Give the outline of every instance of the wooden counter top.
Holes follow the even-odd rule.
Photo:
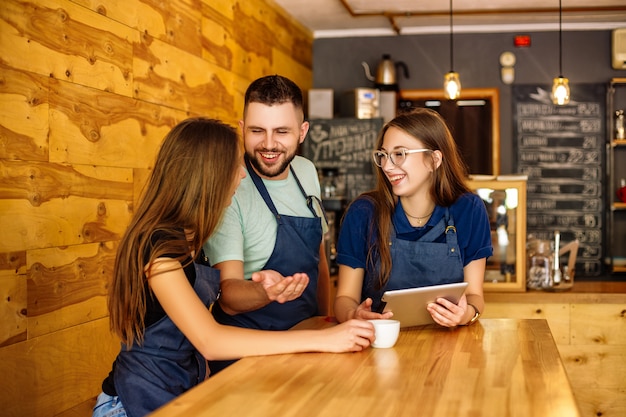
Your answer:
[[[422,415],[432,417],[525,416],[580,416],[579,410],[549,327],[545,320],[508,319],[482,319],[473,326],[448,329],[434,325],[403,329],[396,345],[389,349],[369,348],[362,352],[341,354],[319,353],[295,354],[245,358],[153,413],[153,417],[255,416],[260,417],[355,416],[394,417]],[[329,325],[322,317],[306,321],[305,328]]]
[[[561,292],[552,292],[537,290],[528,290],[525,292],[498,292],[486,291],[484,295],[486,303],[493,302],[526,303],[603,303],[611,304],[618,303],[626,303],[626,282],[610,281],[576,281],[570,290]]]
[[[530,303],[605,303],[609,304],[626,303],[626,281],[575,281],[571,290],[560,292],[550,292],[538,290],[528,290],[524,292],[517,292],[505,291],[501,292],[490,290],[484,292],[485,302]],[[336,283],[338,278],[336,274],[331,277],[331,283]]]

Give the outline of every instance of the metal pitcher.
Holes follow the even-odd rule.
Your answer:
[[[405,78],[409,78],[409,73],[407,65],[403,62],[393,62],[389,54],[383,54],[382,59],[379,63],[376,72],[376,78],[371,73],[369,65],[364,61],[361,63],[364,69],[366,78],[369,80],[374,82],[376,87],[377,88],[383,91],[397,91],[398,89],[396,68],[398,67],[403,69]]]

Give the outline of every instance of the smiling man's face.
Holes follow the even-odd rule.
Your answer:
[[[303,141],[307,133],[309,124],[303,121],[302,111],[289,102],[270,106],[257,102],[253,102],[248,104],[244,120],[240,122],[246,154],[255,170],[262,177],[268,179],[285,179],[288,174],[287,168],[296,155],[299,144]]]

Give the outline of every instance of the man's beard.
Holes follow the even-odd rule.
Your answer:
[[[246,154],[252,165],[259,174],[263,176],[268,178],[272,178],[278,176],[284,172],[288,167],[292,160],[295,158],[296,154],[295,152],[290,154],[282,153],[284,155],[284,159],[282,163],[269,167],[265,165],[261,159],[261,157],[257,155],[257,152],[250,152],[246,151]],[[258,152],[262,153],[264,150]],[[279,156],[277,159],[281,157]]]

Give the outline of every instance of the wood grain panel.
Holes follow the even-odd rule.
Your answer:
[[[26,311],[27,288],[25,275],[17,275],[15,276],[0,276],[0,324],[0,347],[26,340],[27,336],[27,324]]]
[[[111,281],[117,243],[108,242],[28,251],[28,339],[51,332],[103,317],[108,315],[106,299],[108,283]]]
[[[235,92],[234,98],[235,112],[235,118],[232,123],[234,126],[238,126],[238,122],[243,119],[243,111],[245,99],[245,93],[250,83],[248,79],[243,77],[235,76],[234,79],[233,91]],[[241,135],[239,139],[243,142]],[[237,130],[241,133],[239,129]]]
[[[278,28],[271,26],[271,10],[261,3],[252,1],[240,1],[233,4],[233,23],[231,27],[231,32],[235,42],[244,50],[264,58],[272,65],[272,52],[274,47],[277,46],[277,40],[274,33]]]
[[[71,195],[89,198],[102,199],[132,200],[133,195],[132,180],[132,169],[125,169],[76,165],[48,164],[39,162],[7,161],[0,160],[0,171],[7,173],[0,178],[0,199],[27,200],[34,208],[56,199],[64,199]]]
[[[234,70],[233,57],[237,52],[230,48],[241,49],[234,39],[232,39],[233,11],[232,5],[225,2],[214,2],[212,3],[202,2],[202,19],[201,23],[202,57],[208,61],[224,68]]]
[[[489,318],[506,318],[529,319],[547,319],[551,331],[557,345],[570,344],[569,313],[569,304],[551,303],[539,304],[523,303],[513,305],[502,303],[493,303],[491,302],[486,304],[484,313],[482,317]]]
[[[64,82],[56,82],[52,87],[50,105],[51,109],[50,122],[50,161],[79,164],[116,167],[136,167],[145,168],[152,165],[163,138],[174,125],[188,116],[185,112],[135,100],[125,97]]]
[[[137,44],[134,51],[135,57],[133,64],[135,98],[158,104],[171,106],[190,112],[198,112],[211,117],[222,119],[232,117],[233,97],[230,90],[233,78],[232,73],[201,58],[188,53],[163,42],[144,35],[140,44]],[[184,65],[179,64],[184,61]]]
[[[569,345],[567,346],[559,346],[560,353],[572,384],[576,388],[594,388],[611,389],[615,392],[626,392],[626,345],[601,346],[581,345]]]
[[[26,340],[27,336],[27,293],[26,270],[26,251],[19,251],[17,252],[10,252],[0,253],[0,347]]]
[[[53,200],[38,207],[33,207],[28,201],[14,200],[0,200],[0,210],[3,214],[0,218],[0,228],[3,232],[3,239],[0,239],[0,252],[14,251],[19,248],[33,249],[105,241],[118,240],[125,230],[131,215],[129,206],[130,202],[115,200],[100,200],[70,196],[66,198]]]
[[[133,200],[134,207],[138,205],[143,193],[145,185],[148,180],[152,170],[145,168],[134,168],[134,179],[133,183],[134,195],[134,202]]]
[[[2,404],[2,415],[8,417],[47,417],[52,416],[92,397],[100,391],[101,382],[110,370],[111,364],[119,350],[119,342],[109,331],[108,318],[103,318],[26,341],[0,348],[0,404]]]
[[[237,1],[233,7],[234,34],[237,41],[245,50],[257,53],[271,58],[272,49],[277,49],[292,57],[291,61],[308,68],[312,68],[312,37],[309,31],[280,10],[275,8],[269,8],[266,3],[252,0]]]
[[[312,86],[311,81],[312,77],[312,73],[309,73],[306,68],[301,66],[292,64],[290,65],[285,65],[289,62],[292,62],[292,57],[277,50],[274,55],[275,57],[275,68],[286,68],[280,73],[291,79],[297,84],[298,84],[303,91],[306,98],[306,93]]]
[[[576,390],[576,398],[580,408],[582,416],[597,417],[623,417],[626,413],[626,390],[622,390],[616,394],[614,390],[600,389],[593,389],[581,388]]]
[[[0,9],[0,30],[3,34],[3,40],[0,44],[0,55],[5,63],[14,68],[32,72],[53,78],[69,81],[128,96],[132,96],[132,44],[138,42],[138,32],[130,28],[67,0],[36,0],[32,2],[5,1]],[[22,59],[26,55],[30,59]]]
[[[0,278],[5,277],[14,277],[20,274],[25,276],[26,270],[26,251],[18,251],[14,252],[10,252],[0,253]]]
[[[200,25],[201,17],[201,0],[142,1],[138,0],[126,0],[122,2],[112,1],[105,2],[96,0],[81,0],[77,2],[100,14],[162,41],[195,55],[201,55]],[[229,2],[219,2],[227,4]]]
[[[616,304],[572,304],[571,313],[571,322],[572,344],[595,345],[620,345],[624,347],[626,353],[626,299],[624,303]]]
[[[16,159],[36,161],[44,161],[48,159],[48,78],[20,71],[15,71],[4,65],[0,64],[0,159]]]
[[[213,5],[204,4],[203,10],[208,14],[208,18],[202,20],[202,40],[203,50],[202,57],[209,62],[226,69],[240,77],[246,79],[246,85],[251,80],[271,73],[271,49],[265,48],[258,50],[249,50],[245,44],[241,45],[235,33],[236,29],[233,23],[232,7],[227,10],[231,13],[226,16],[214,9]],[[235,109],[240,108],[235,103]]]
[[[132,170],[104,167],[82,166],[69,166],[57,164],[47,164],[36,162],[0,161],[0,169],[6,174],[0,178],[0,210],[3,214],[0,218],[0,228],[3,232],[3,237],[0,241],[0,253],[21,250],[119,239],[128,222],[133,197]]]
[[[204,20],[202,26],[204,58],[249,80],[265,75],[276,73],[290,77],[305,91],[309,89],[312,77],[311,68],[311,55],[312,43],[307,31],[301,27],[299,23],[277,10],[269,8],[260,2],[240,1],[233,7],[228,8],[213,4],[203,4],[203,12],[208,18]],[[283,61],[277,61],[279,55],[288,56],[288,65]]]

